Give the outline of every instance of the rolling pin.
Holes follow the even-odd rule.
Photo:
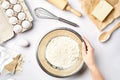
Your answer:
[[[49,2],[62,10],[64,10],[69,11],[73,13],[77,16],[79,17],[83,15],[78,11],[72,8],[71,7],[68,2],[67,0],[46,0]]]

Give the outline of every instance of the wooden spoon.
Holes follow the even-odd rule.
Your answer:
[[[111,30],[104,32],[101,34],[100,33],[99,40],[100,42],[104,42],[108,40],[113,32],[119,28],[120,26],[120,22],[118,22]]]

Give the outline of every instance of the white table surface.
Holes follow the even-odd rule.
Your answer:
[[[81,9],[79,2],[79,0],[69,0],[71,6],[80,11],[83,13],[83,17],[82,18],[78,18],[78,17],[71,13],[62,11],[53,6],[46,1],[44,0],[25,0],[34,18],[33,25],[33,29],[27,32],[20,34],[19,34],[14,38],[4,44],[5,47],[8,47],[14,50],[23,54],[24,56],[24,62],[22,67],[23,69],[23,71],[15,74],[16,75],[10,76],[11,75],[3,76],[5,75],[0,75],[0,80],[5,80],[9,78],[10,77],[14,78],[16,80],[92,80],[91,77],[90,73],[88,69],[86,69],[80,73],[77,74],[67,78],[57,78],[50,76],[43,71],[39,66],[36,59],[36,54],[38,45],[40,40],[47,32],[52,30],[56,28],[65,27],[71,28],[73,29],[82,35],[86,36],[87,38],[91,43],[95,49],[95,56],[96,62],[100,70],[104,76],[106,80],[120,80],[120,39],[120,30],[115,31],[111,38],[108,42],[104,43],[100,43],[98,40],[98,37],[101,32],[97,29],[95,25],[89,19],[84,13]],[[75,22],[80,25],[80,28],[75,28],[73,27],[58,21],[52,20],[38,19],[36,16],[35,18],[34,9],[38,7],[42,7],[45,8],[53,13],[58,16],[62,17],[71,21]],[[17,47],[15,46],[10,46],[13,44],[18,40],[20,39],[23,38],[27,40],[31,43],[30,47],[26,48]],[[117,19],[117,20],[105,29],[106,30],[108,30],[119,21],[120,21],[120,19]]]

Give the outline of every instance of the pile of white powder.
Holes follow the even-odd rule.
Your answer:
[[[54,38],[48,43],[46,50],[46,55],[45,53],[47,61],[54,66],[59,68],[66,69],[73,66],[79,59],[80,55],[80,51],[79,44],[73,39],[69,37],[63,36],[59,36]]]

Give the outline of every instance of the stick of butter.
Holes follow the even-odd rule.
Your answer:
[[[113,9],[113,8],[108,2],[104,0],[100,0],[100,1],[92,12],[92,15],[98,19],[98,20],[103,21],[104,21],[104,20],[110,13]]]

